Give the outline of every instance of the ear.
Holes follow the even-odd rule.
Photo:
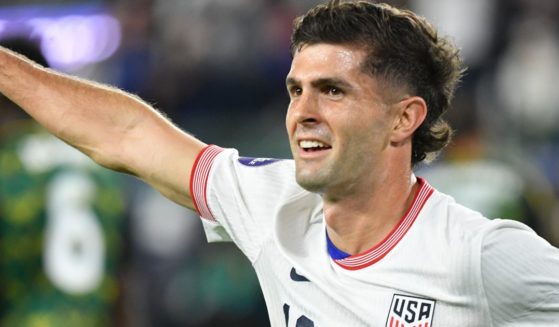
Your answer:
[[[396,116],[391,138],[391,142],[400,143],[409,138],[410,139],[415,131],[422,123],[425,119],[427,114],[427,105],[423,98],[416,96],[406,98],[395,105],[398,107],[396,108],[397,116]]]

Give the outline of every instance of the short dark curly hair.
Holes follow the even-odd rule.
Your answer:
[[[403,88],[408,92],[424,99],[428,108],[426,119],[414,133],[412,144],[412,165],[435,158],[437,153],[449,143],[452,135],[452,129],[441,116],[449,107],[458,83],[465,70],[457,48],[448,38],[439,36],[435,28],[424,18],[408,10],[401,10],[386,4],[373,3],[366,1],[341,2],[334,0],[313,8],[295,20],[291,43],[291,51],[293,55],[304,46],[321,43],[336,44],[355,44],[366,47],[368,54],[363,67],[368,73],[391,86]]]

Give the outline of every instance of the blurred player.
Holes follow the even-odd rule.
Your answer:
[[[273,326],[553,326],[559,319],[559,252],[524,225],[515,221],[491,220],[460,205],[413,174],[413,166],[433,156],[449,142],[451,130],[440,116],[448,107],[463,68],[456,49],[446,38],[439,37],[431,25],[411,12],[366,2],[330,3],[315,7],[296,21],[292,42],[293,62],[286,80],[290,101],[286,121],[294,161],[240,157],[235,150],[209,146],[176,128],[142,100],[113,88],[53,73],[4,50],[0,56],[0,90],[56,135],[108,168],[137,175],[169,198],[200,213],[209,241],[234,241],[251,262],[258,275]]]
[[[0,305],[0,326],[92,326],[110,326],[114,318],[119,292],[117,276],[124,204],[118,176],[98,167],[90,159],[45,131],[31,119],[24,117],[14,104],[2,97],[0,101],[0,222]],[[25,54],[41,64],[47,65],[36,44],[23,38],[13,38],[0,42],[5,46]]]

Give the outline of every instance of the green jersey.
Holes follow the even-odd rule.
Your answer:
[[[111,324],[114,306],[119,294],[117,270],[121,245],[120,231],[123,223],[124,202],[118,175],[101,168],[80,152],[45,132],[32,122],[19,122],[0,128],[0,281],[0,326],[107,326]]]

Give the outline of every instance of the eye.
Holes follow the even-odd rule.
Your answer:
[[[334,86],[326,86],[323,90],[323,92],[327,95],[331,97],[339,97],[343,95],[344,93],[342,89],[338,87]]]
[[[332,95],[337,95],[341,94],[341,90],[335,87],[330,87],[328,91],[329,94]]]
[[[295,86],[291,86],[293,87],[289,87],[288,92],[291,97],[296,97],[301,95],[302,93],[303,92],[301,87]]]

